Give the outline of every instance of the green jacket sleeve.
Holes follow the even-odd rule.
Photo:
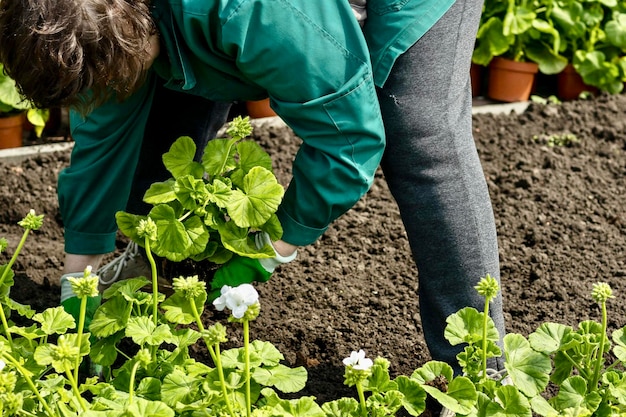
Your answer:
[[[222,48],[235,59],[238,67],[245,76],[268,91],[275,112],[304,140],[293,164],[293,177],[279,210],[279,217],[284,229],[283,240],[296,245],[306,245],[315,241],[334,220],[351,208],[370,187],[384,150],[384,131],[372,76],[368,50],[359,27],[347,2],[330,2],[273,0],[237,2],[237,9],[224,21],[222,33]]]

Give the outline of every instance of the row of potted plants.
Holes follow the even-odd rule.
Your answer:
[[[473,56],[473,63],[489,68],[490,82],[497,78],[503,67],[519,63],[521,73],[528,73],[532,84],[533,74],[538,72],[565,77],[572,73],[580,77],[587,89],[595,89],[613,94],[621,92],[626,80],[626,3],[618,0],[485,0],[484,7]],[[488,95],[498,99],[498,92],[488,89]],[[505,96],[502,101],[518,101]]]

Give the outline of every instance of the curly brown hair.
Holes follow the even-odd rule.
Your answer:
[[[0,0],[0,61],[4,64],[5,70],[16,82],[22,94],[40,108],[71,106],[85,110],[115,95],[120,101],[127,97],[140,86],[145,77],[145,63],[150,59],[149,38],[157,31],[150,13],[149,0]]]

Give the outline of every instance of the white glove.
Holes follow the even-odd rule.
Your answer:
[[[292,254],[288,256],[282,256],[276,252],[276,251],[269,236],[266,232],[261,232],[256,234],[255,239],[255,244],[257,249],[261,249],[265,245],[269,245],[274,250],[275,256],[274,258],[262,258],[258,260],[262,267],[268,272],[273,273],[276,267],[283,264],[293,261],[297,255],[297,250]]]

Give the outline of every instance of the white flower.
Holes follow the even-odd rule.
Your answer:
[[[250,284],[242,284],[237,287],[223,286],[221,290],[221,296],[216,299],[213,303],[217,310],[221,311],[228,307],[232,312],[233,317],[238,319],[242,318],[248,309],[248,307],[258,302],[258,294],[255,288]]]
[[[0,360],[0,373],[3,370],[6,365],[6,363],[4,361]]]
[[[367,370],[373,365],[373,361],[370,359],[365,357],[365,353],[362,349],[357,352],[352,350],[350,357],[344,359],[343,361],[344,365],[349,366],[356,370]]]

